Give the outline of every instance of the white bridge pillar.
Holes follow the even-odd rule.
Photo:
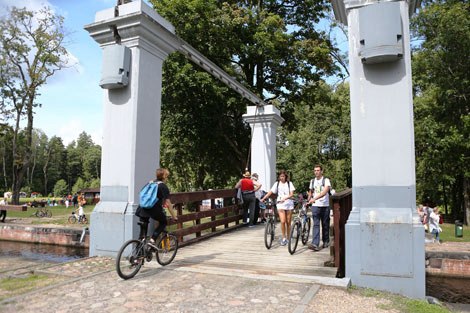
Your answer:
[[[102,153],[101,186],[101,199],[91,215],[90,237],[90,255],[115,255],[124,241],[139,236],[134,213],[138,203],[138,194],[142,186],[148,181],[155,178],[155,171],[160,165],[160,129],[162,65],[168,54],[175,51],[175,47],[170,44],[174,35],[174,27],[141,0],[118,6],[118,16],[115,16],[115,9],[111,8],[97,13],[93,24],[84,27],[102,48],[116,45],[114,27],[120,37],[122,45],[131,49],[131,59],[129,85],[125,88],[105,90],[103,99],[104,107],[104,119]]]
[[[415,158],[409,24],[409,2],[405,1],[338,0],[333,3],[336,15],[338,9],[337,5],[343,5],[347,18],[349,41],[349,58],[350,70],[353,192],[353,208],[346,226],[346,274],[354,285],[394,292],[414,298],[425,298],[425,275],[424,230],[416,213]]]
[[[280,115],[280,111],[273,105],[267,105],[263,106],[247,106],[247,113],[243,115],[244,120],[248,122],[252,130],[251,153],[251,173],[259,173],[259,181],[262,185],[263,190],[268,191],[277,179],[276,174],[276,142],[277,128],[281,125],[284,120]]]

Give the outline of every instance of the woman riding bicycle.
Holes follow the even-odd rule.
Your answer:
[[[170,175],[169,170],[164,168],[160,168],[156,170],[156,181],[158,184],[157,196],[158,200],[152,208],[146,208],[138,207],[135,214],[139,217],[141,222],[148,223],[150,218],[155,219],[153,220],[158,221],[158,225],[155,229],[151,238],[155,242],[162,231],[165,230],[167,223],[167,217],[165,213],[163,208],[167,208],[171,215],[173,220],[177,220],[176,212],[173,209],[172,203],[169,198],[170,193],[169,189],[165,183]]]

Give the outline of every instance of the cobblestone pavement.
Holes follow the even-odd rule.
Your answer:
[[[102,257],[89,258],[63,263],[39,263],[14,257],[0,258],[0,279],[11,277],[24,277],[32,273],[47,276],[40,288],[16,293],[0,293],[0,313],[13,312],[37,313],[46,312],[177,312],[226,312],[230,313],[247,312],[291,312],[295,313],[312,312],[330,312],[341,313],[358,312],[377,313],[384,312],[393,313],[398,311],[390,308],[393,300],[387,298],[366,296],[353,290],[322,286],[313,283],[278,281],[249,277],[211,274],[198,272],[184,271],[174,264],[161,268],[154,260],[146,265],[133,279],[123,280],[117,275],[114,266],[114,259]],[[446,249],[452,251],[469,251],[469,244],[457,245],[445,243],[441,245],[436,244],[426,245],[426,250]],[[459,307],[454,306],[452,312],[470,312],[469,305]]]
[[[9,275],[17,275],[25,268],[40,273],[63,278],[55,280],[53,284],[38,291],[29,292],[9,298],[0,303],[0,312],[162,312],[297,312],[357,312],[357,308],[352,310],[359,300],[364,312],[397,312],[378,308],[379,304],[387,304],[388,300],[382,299],[370,299],[362,302],[360,296],[352,294],[346,290],[312,284],[262,280],[257,279],[179,271],[177,267],[161,267],[157,265],[145,267],[133,279],[123,280],[118,277],[114,269],[114,259],[101,258],[89,258],[63,264],[49,264],[35,265],[28,262],[21,263],[17,260]],[[5,269],[9,264],[3,259],[0,265],[1,272],[5,277]]]

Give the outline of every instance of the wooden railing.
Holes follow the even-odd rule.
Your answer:
[[[218,190],[177,193],[170,194],[170,199],[178,213],[178,221],[174,221],[168,220],[168,226],[176,225],[175,233],[178,237],[181,246],[187,245],[243,226],[239,221],[242,219],[241,208],[236,199],[236,189],[227,189],[225,190]],[[216,206],[216,199],[223,198],[223,207]],[[210,206],[206,208],[202,207],[203,200],[210,200]],[[183,208],[188,208],[194,212],[183,214]]]
[[[345,275],[345,252],[346,248],[345,241],[345,225],[348,219],[350,213],[352,209],[352,189],[347,189],[340,192],[336,193],[332,196],[334,223],[334,258],[335,266],[338,270],[336,276],[339,278],[343,278]]]

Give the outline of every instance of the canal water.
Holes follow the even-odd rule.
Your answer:
[[[7,256],[14,256],[29,260],[33,260],[57,263],[61,263],[87,257],[89,253],[88,249],[76,247],[67,247],[54,245],[29,243],[5,241],[0,240],[0,258]]]

